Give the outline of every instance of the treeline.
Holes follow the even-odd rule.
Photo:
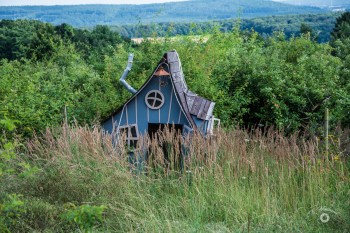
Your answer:
[[[284,3],[302,5],[314,6],[323,7],[345,7],[350,7],[350,4],[348,0],[331,0],[333,1],[325,0],[305,0],[301,1],[289,0],[283,0]]]
[[[112,54],[116,45],[124,41],[129,40],[124,38],[117,33],[112,31],[106,26],[99,25],[90,30],[76,28],[64,23],[60,25],[54,26],[48,23],[44,23],[40,21],[32,20],[0,20],[0,33],[1,37],[0,46],[0,59],[5,58],[9,60],[14,60],[24,58],[38,60],[46,59],[53,55],[58,46],[72,43],[80,54],[86,58],[93,54],[95,55]]]
[[[0,38],[0,119],[8,119],[17,120],[19,134],[29,136],[36,130],[44,129],[47,125],[58,125],[62,120],[64,111],[68,111],[70,121],[76,119],[80,122],[90,122],[114,108],[120,104],[116,90],[117,82],[114,77],[116,70],[111,60],[115,55],[117,46],[125,44],[127,48],[130,44],[129,40],[124,39],[117,33],[112,31],[106,26],[97,26],[91,31],[74,28],[66,24],[56,26],[38,21],[30,20],[1,20],[0,25]]]
[[[272,16],[248,19],[234,19],[208,22],[186,23],[164,23],[144,24],[140,24],[116,26],[111,26],[112,30],[116,31],[125,37],[132,38],[136,38],[158,36],[160,37],[182,35],[196,35],[210,33],[214,28],[218,28],[221,32],[228,32],[238,25],[239,25],[241,30],[253,30],[257,32],[261,35],[266,38],[270,36],[277,31],[283,31],[287,38],[294,36],[300,36],[302,25],[309,27],[309,30],[313,32],[313,38],[320,43],[324,43],[329,41],[330,35],[335,23],[337,17],[339,17],[341,13],[327,13],[325,14],[316,14],[294,15]]]
[[[296,14],[319,13],[328,11],[320,8],[307,6],[295,6],[272,1],[258,0],[240,1],[242,0],[217,0],[213,1],[201,0],[188,1],[157,4],[131,5],[81,5],[59,6],[23,6],[1,7],[0,12],[0,19],[34,19],[51,23],[57,25],[65,23],[78,27],[92,27],[98,24],[109,25],[134,24],[141,23],[145,24],[163,22],[195,22],[235,18],[239,17],[248,18],[275,15]]]
[[[283,32],[274,33],[271,37],[264,38],[254,31],[241,31],[238,27],[225,34],[214,28],[210,35],[194,40],[190,37],[179,36],[173,39],[167,37],[163,40],[146,40],[139,44],[134,44],[112,31],[106,26],[97,26],[91,31],[77,29],[65,24],[56,26],[36,21],[18,20],[14,21],[2,20],[0,24],[0,58],[0,125],[8,119],[16,120],[17,134],[28,136],[49,126],[57,126],[66,118],[69,122],[90,123],[98,122],[124,103],[131,95],[119,84],[118,80],[124,69],[129,51],[135,53],[135,62],[128,78],[132,86],[139,88],[152,72],[163,53],[169,50],[176,49],[180,55],[186,79],[190,88],[202,96],[215,101],[217,105],[215,115],[220,117],[224,126],[252,126],[256,125],[273,126],[289,132],[307,129],[316,134],[322,125],[325,107],[330,109],[332,126],[340,125],[349,128],[350,88],[348,80],[349,60],[348,39],[342,39],[347,26],[337,27],[337,36],[333,35],[332,45],[317,43],[311,36],[310,32],[288,39]]]

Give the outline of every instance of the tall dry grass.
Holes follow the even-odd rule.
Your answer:
[[[306,140],[297,134],[286,137],[282,133],[272,129],[262,130],[244,130],[236,129],[215,132],[214,136],[208,138],[196,133],[184,137],[167,128],[152,139],[146,136],[140,138],[135,148],[126,147],[122,134],[117,142],[113,142],[113,136],[103,133],[98,127],[64,126],[58,129],[47,129],[43,135],[28,142],[26,156],[30,158],[30,162],[40,168],[39,174],[33,178],[22,180],[14,178],[12,184],[7,185],[7,191],[22,193],[33,204],[28,206],[27,214],[23,216],[14,229],[27,231],[28,229],[61,231],[72,230],[74,226],[67,227],[58,217],[67,203],[82,204],[107,205],[103,226],[97,226],[96,231],[109,232],[299,232],[346,232],[350,230],[349,167],[345,158],[339,158],[339,148],[334,148],[326,158],[318,139]],[[320,216],[325,213],[331,218],[326,224],[321,221]],[[48,214],[54,216],[50,219],[44,218]]]

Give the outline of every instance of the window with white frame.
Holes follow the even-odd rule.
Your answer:
[[[136,147],[136,144],[139,137],[139,134],[137,124],[129,124],[131,125],[120,126],[119,129],[119,133],[121,134],[125,134],[126,138],[127,145]]]
[[[220,128],[220,122],[221,122],[219,118],[216,118],[213,116],[209,119],[207,128],[207,132],[209,135],[213,135],[214,129],[214,128],[216,129]]]
[[[145,102],[147,106],[151,109],[160,109],[163,105],[165,100],[164,96],[160,91],[156,90],[151,90],[153,91],[149,91],[145,97]]]

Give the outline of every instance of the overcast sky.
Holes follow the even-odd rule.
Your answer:
[[[157,3],[172,2],[181,1],[185,1],[183,0],[0,0],[0,6],[9,6],[30,5],[69,5],[90,4],[140,4]]]

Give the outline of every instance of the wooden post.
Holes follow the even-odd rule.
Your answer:
[[[66,103],[64,107],[64,111],[65,123],[69,122],[68,121],[67,112],[67,107]]]
[[[325,110],[325,114],[324,131],[325,147],[326,155],[328,158],[329,148],[329,110],[327,107]]]

